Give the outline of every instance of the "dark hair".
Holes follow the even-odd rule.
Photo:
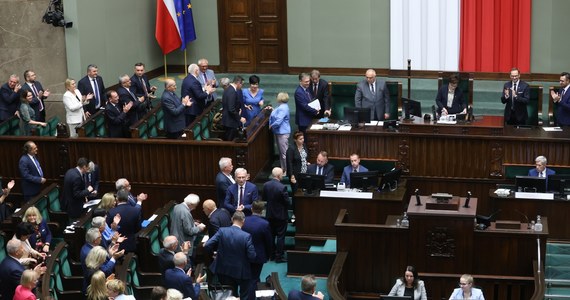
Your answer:
[[[451,83],[456,84],[459,82],[459,75],[457,74],[453,74],[449,76],[449,81],[450,85]]]
[[[116,195],[118,203],[119,202],[127,202],[128,200],[129,192],[125,189],[123,188],[119,190]]]
[[[35,143],[32,141],[28,141],[24,144],[23,149],[23,154],[28,154],[31,149],[31,145]]]
[[[242,77],[238,75],[239,76],[236,76],[234,77],[232,82],[235,84],[239,84],[243,83],[243,79],[244,81],[243,77]]]
[[[25,70],[23,75],[25,76],[23,76],[25,81],[27,81],[28,74],[33,71],[31,70]]]
[[[151,300],[160,300],[164,298],[167,294],[167,292],[165,288],[161,286],[156,286],[152,289],[151,296]]]
[[[251,75],[249,78],[249,83],[252,84],[259,84],[260,82],[260,78],[256,75]]]
[[[98,216],[105,217],[107,215],[107,211],[103,208],[95,208],[93,211],[92,218],[93,216],[93,218]]]
[[[265,206],[264,202],[257,200],[252,203],[252,208],[251,208],[253,213],[261,214],[262,213]]]
[[[137,63],[133,66],[137,67],[141,66],[144,67],[145,66],[144,63],[140,62]]]
[[[570,80],[570,73],[566,72],[562,72],[561,75],[562,76],[566,77],[566,80]]]
[[[407,266],[404,273],[402,278],[401,279],[405,286],[406,283],[405,276],[406,271],[407,272],[411,272],[413,275],[414,279],[412,283],[413,288],[416,289],[417,289],[419,280],[417,271],[416,271],[415,267],[411,266]]]
[[[106,93],[106,96],[109,100],[112,96],[112,93],[118,93],[114,90],[108,90]]]
[[[90,161],[86,158],[84,157],[80,157],[82,158],[79,158],[77,162],[77,166],[81,168],[87,166],[88,166],[89,162]]]
[[[293,134],[294,140],[297,140],[299,137],[304,136],[303,132],[299,131],[297,131]]]
[[[22,102],[27,99],[27,97],[28,93],[32,93],[32,95],[34,94],[30,91],[26,89],[20,89],[19,93],[20,99],[21,103]]]
[[[20,239],[22,236],[29,235],[33,234],[35,231],[35,226],[32,224],[28,222],[22,222],[18,224],[18,225],[15,232],[16,238]]]

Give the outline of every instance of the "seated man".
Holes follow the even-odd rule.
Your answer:
[[[360,165],[360,159],[358,154],[354,153],[350,155],[350,165],[346,166],[343,170],[343,173],[340,182],[344,182],[346,186],[350,186],[350,173],[357,172],[368,172],[368,169],[365,167]]]
[[[334,175],[334,166],[328,164],[328,155],[326,151],[321,151],[317,156],[316,164],[312,164],[308,166],[307,171],[308,174],[313,174],[322,175],[326,176],[325,183],[332,183]]]
[[[288,295],[288,300],[308,300],[323,299],[324,295],[320,291],[315,293],[316,284],[316,280],[314,275],[306,275],[302,277],[301,283],[301,287],[302,291],[296,290],[291,290]]]
[[[538,156],[535,160],[535,163],[536,167],[532,169],[529,170],[528,175],[528,176],[541,177],[546,178],[551,175],[555,175],[555,171],[551,169],[546,168],[547,161],[546,157],[542,156]]]
[[[161,273],[164,275],[167,269],[170,269],[175,267],[173,260],[174,256],[179,245],[178,240],[175,236],[171,235],[166,237],[163,241],[163,245],[164,247],[159,250],[158,260],[160,268]],[[187,255],[191,246],[190,241],[186,241],[181,245],[182,252]]]

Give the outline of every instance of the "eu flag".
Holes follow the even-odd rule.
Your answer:
[[[192,10],[192,5],[190,0],[175,0],[175,6],[177,14],[178,22],[180,30],[181,44],[180,50],[186,49],[186,44],[196,39],[196,36],[194,24]]]

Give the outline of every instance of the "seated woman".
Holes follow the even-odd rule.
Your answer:
[[[412,266],[407,266],[404,274],[403,278],[397,279],[395,284],[390,291],[389,296],[413,296],[413,299],[418,300],[427,300],[427,296],[425,286],[423,281],[418,279],[418,275],[416,269]]]
[[[247,89],[242,89],[243,98],[241,116],[245,118],[246,120],[245,126],[249,125],[252,119],[259,114],[264,103],[263,96],[264,90],[259,88],[259,84],[260,80],[258,76],[254,75],[249,77],[249,81],[250,87]]]
[[[485,299],[481,290],[473,287],[473,281],[474,283],[473,277],[469,274],[465,274],[460,277],[460,281],[459,283],[460,287],[455,289],[454,290],[449,299],[449,300],[466,299],[484,300]]]
[[[35,234],[35,225],[27,222],[20,222],[16,228],[15,234],[13,239],[19,239],[22,243],[23,249],[23,253],[19,260],[22,265],[27,266],[32,266],[36,264],[40,259],[42,262],[46,255],[47,254],[35,250],[31,245],[29,239],[32,234]]]
[[[447,85],[443,85],[439,90],[436,97],[437,111],[438,114],[444,116],[450,114],[462,114],[466,113],[466,106],[463,97],[463,92],[458,87],[459,79],[458,75],[454,74],[449,77],[449,82]]]
[[[19,108],[19,112],[20,116],[23,126],[23,135],[31,135],[31,130],[37,126],[47,127],[47,123],[43,122],[36,121],[35,111],[33,109],[30,105],[33,99],[33,95],[31,91],[29,91],[22,89],[20,92],[20,97],[21,103]]]
[[[36,207],[30,206],[25,212],[22,218],[22,222],[27,222],[34,225],[34,232],[28,239],[30,244],[35,250],[46,253],[49,252],[51,242],[52,238],[52,234],[45,220],[43,220],[42,215]]]

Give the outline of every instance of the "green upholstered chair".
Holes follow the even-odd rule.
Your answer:
[[[473,106],[473,73],[458,73],[459,77],[458,88],[463,92],[463,96],[467,106]],[[438,90],[444,85],[448,84],[449,78],[451,74],[458,74],[454,72],[438,72]]]
[[[547,125],[549,126],[553,126],[557,124],[556,119],[555,111],[556,111],[558,104],[553,102],[553,97],[552,99],[551,92],[556,91],[560,88],[557,86],[551,86],[550,85],[548,95],[549,93],[549,98],[548,117],[548,121]]]
[[[538,85],[532,85],[528,88],[530,88],[530,95],[529,102],[527,106],[528,117],[526,125],[539,126],[543,126],[542,112],[543,90],[542,86]]]
[[[4,232],[0,232],[0,261],[1,261],[7,256],[6,249],[6,245],[7,239],[6,241],[5,233]]]

